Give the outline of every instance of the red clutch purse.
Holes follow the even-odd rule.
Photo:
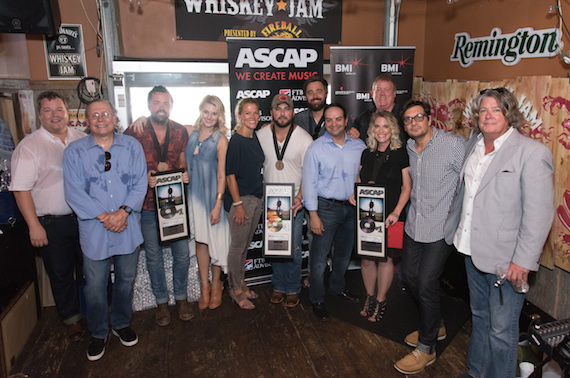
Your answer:
[[[387,248],[402,249],[403,247],[403,240],[404,226],[404,222],[399,221],[387,228]]]

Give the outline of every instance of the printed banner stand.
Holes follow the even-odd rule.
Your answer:
[[[355,184],[356,211],[356,247],[357,255],[364,256],[378,257],[382,258],[386,256],[385,199],[385,187],[377,185],[365,184]]]
[[[152,175],[157,177],[157,183],[155,187],[156,213],[157,223],[159,235],[159,241],[161,245],[168,244],[175,241],[188,238],[189,234],[189,223],[188,218],[186,194],[182,177],[183,169],[154,173]]]
[[[260,126],[271,121],[270,111],[272,98],[278,94],[285,94],[291,97],[296,109],[306,108],[306,98],[303,93],[303,83],[310,77],[316,74],[323,76],[323,39],[235,38],[227,38],[228,52],[229,74],[231,109],[235,109],[239,100],[249,97],[254,98],[259,102],[260,110]],[[232,112],[232,129],[236,122],[234,112]]]
[[[291,207],[294,202],[294,184],[272,184],[266,183],[264,186],[264,202],[265,206],[264,217],[264,257],[272,257],[293,258],[293,247],[294,243],[293,224],[293,211]]]
[[[330,46],[331,85],[331,100],[343,105],[346,109],[349,120],[349,124],[355,120],[358,115],[374,106],[372,88],[373,81],[380,73],[389,75],[396,81],[396,105],[399,109],[412,97],[413,83],[413,70],[415,47],[364,47]]]

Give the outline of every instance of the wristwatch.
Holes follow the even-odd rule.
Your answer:
[[[121,208],[119,209],[123,209],[127,214],[131,214],[132,210],[131,208],[125,205],[123,205],[119,207]]]

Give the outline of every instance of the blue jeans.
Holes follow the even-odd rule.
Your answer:
[[[345,274],[349,264],[354,243],[355,233],[355,211],[354,207],[333,202],[319,197],[317,213],[323,224],[325,230],[321,236],[314,234],[310,254],[310,285],[309,296],[311,303],[324,303],[326,293],[324,277],[328,255],[332,248],[332,271],[329,281],[329,294],[334,295],[341,293],[345,290]]]
[[[443,239],[435,242],[427,243],[416,242],[404,233],[402,264],[402,272],[405,278],[405,282],[419,308],[419,337],[417,348],[426,354],[432,354],[435,350],[438,331],[443,324],[441,313],[439,291],[439,280],[451,248],[447,245]]]
[[[468,371],[471,376],[477,378],[486,378],[499,377],[510,378],[515,377],[516,371],[519,334],[519,317],[524,302],[525,296],[514,291],[509,283],[505,282],[500,288],[495,288],[494,284],[497,279],[495,274],[481,272],[473,265],[471,257],[466,257],[465,261],[470,297],[470,305],[472,313],[472,330],[468,354]],[[502,291],[502,305],[499,297]]]
[[[144,240],[143,245],[146,254],[147,268],[150,276],[152,291],[155,296],[157,304],[167,303],[169,298],[165,274],[163,252],[162,248],[159,244],[156,217],[155,212],[150,210],[143,210],[141,217],[141,227]],[[187,298],[187,286],[189,263],[190,258],[189,253],[188,240],[185,239],[170,243],[173,257],[173,278],[174,296],[176,300],[183,300]]]
[[[92,260],[84,255],[83,269],[86,281],[85,294],[88,328],[94,338],[101,339],[106,338],[109,332],[109,319],[113,329],[121,329],[130,325],[132,310],[133,284],[137,268],[138,249],[131,253],[124,255],[118,255],[102,260]],[[113,260],[115,281],[112,286],[112,299],[109,315],[108,294],[108,289],[111,259]]]
[[[79,236],[77,219],[73,216],[63,217],[39,217],[41,224],[45,229],[49,244],[39,250],[49,277],[53,295],[57,310],[63,322],[68,325],[77,322],[83,317],[81,313],[79,295],[79,286],[82,281],[81,267],[82,255],[79,243]]]
[[[302,266],[302,235],[303,227],[304,209],[300,209],[294,219],[293,226],[294,243],[293,248],[293,258],[285,259],[275,259],[271,261],[272,271],[272,283],[275,291],[287,294],[298,294],[301,290]]]

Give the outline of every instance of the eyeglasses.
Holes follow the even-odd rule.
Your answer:
[[[504,94],[509,92],[508,91],[505,87],[496,87],[494,88],[488,88],[483,90],[478,93],[481,95],[482,95],[490,91],[494,91],[500,94]]]
[[[111,158],[111,153],[107,151],[105,151],[105,163],[104,168],[105,172],[110,170],[111,168],[111,162],[109,161]]]
[[[427,115],[423,113],[420,113],[413,117],[404,117],[403,119],[403,123],[406,125],[408,125],[412,123],[412,120],[414,120],[417,122],[421,122],[425,119]]]
[[[97,113],[98,112],[89,114],[89,119],[95,121],[99,119],[100,118],[104,120],[107,120],[113,115],[107,112]]]

